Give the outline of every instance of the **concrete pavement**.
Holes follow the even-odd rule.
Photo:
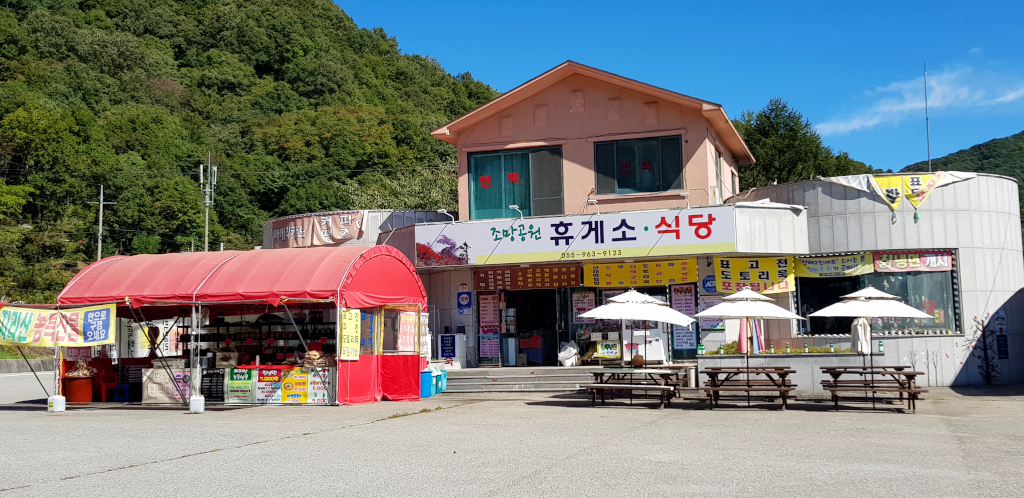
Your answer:
[[[27,402],[43,395],[32,375],[0,375],[0,429],[5,437],[0,459],[0,493],[4,496],[138,496],[270,496],[315,494],[322,496],[575,496],[777,495],[798,496],[1019,495],[1024,446],[1024,399],[1019,388],[974,390],[965,395],[934,387],[915,415],[881,411],[827,411],[824,404],[794,402],[787,412],[739,407],[709,411],[692,402],[675,402],[671,408],[656,411],[643,402],[589,408],[589,399],[508,394],[445,394],[417,402],[388,402],[352,407],[264,407],[214,410],[191,416],[180,408],[73,408],[62,414],[47,414],[43,405]]]

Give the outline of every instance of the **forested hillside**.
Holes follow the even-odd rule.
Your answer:
[[[330,0],[253,1],[99,0],[10,0],[0,7],[0,300],[52,301],[57,291],[96,254],[97,205],[100,184],[112,205],[105,210],[103,255],[168,252],[202,246],[203,217],[197,167],[210,154],[219,172],[211,223],[211,246],[245,249],[260,244],[260,223],[275,215],[343,208],[456,208],[454,148],[431,137],[428,131],[494,98],[497,92],[466,74],[451,76],[431,58],[400,53],[398,42],[380,29],[362,30]]]
[[[991,140],[951,154],[932,160],[932,171],[963,171],[989,173],[1002,175],[1018,179],[1021,202],[1024,206],[1024,132],[1007,137]],[[908,171],[919,172],[928,170],[927,162],[919,162],[906,167],[901,171]]]

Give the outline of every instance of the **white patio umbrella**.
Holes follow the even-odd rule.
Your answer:
[[[844,296],[840,302],[830,305],[809,315],[809,317],[852,317],[856,318],[851,329],[851,350],[864,354],[870,353],[871,343],[869,318],[887,317],[928,319],[933,317],[926,313],[901,302],[899,297],[881,291],[870,286],[866,288]]]
[[[863,355],[869,355],[872,368],[871,376],[873,381],[873,355],[870,356],[871,346],[870,323],[868,318],[888,317],[928,319],[933,317],[900,301],[898,296],[888,294],[869,285],[868,287],[842,297],[842,301],[828,306],[809,315],[809,317],[856,317],[851,328],[851,350]]]
[[[578,316],[585,318],[600,319],[631,320],[631,339],[634,333],[632,327],[632,320],[654,321],[683,326],[687,326],[694,323],[694,319],[669,307],[665,302],[655,299],[647,295],[634,291],[630,291],[621,295],[608,299],[612,302],[595,308]],[[628,300],[622,301],[623,295]],[[644,344],[646,353],[646,339]]]
[[[794,319],[803,320],[804,318],[772,303],[772,299],[747,288],[723,298],[723,302],[694,315],[699,318],[725,318],[741,320],[741,340],[738,344],[745,356],[745,360],[749,367],[749,350],[746,320],[751,319]],[[747,392],[749,405],[750,393]]]

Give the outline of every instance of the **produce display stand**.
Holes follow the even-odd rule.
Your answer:
[[[188,350],[186,363],[152,353],[149,358],[120,358],[121,369],[147,367],[150,380],[172,394],[167,401],[188,404],[194,393],[208,394],[205,402],[231,404],[311,403],[329,405],[419,399],[420,344],[422,313],[426,308],[426,293],[413,265],[397,250],[389,246],[343,247],[234,251],[109,257],[89,265],[75,276],[58,297],[57,308],[116,304],[116,316],[148,331],[155,320],[173,320],[172,329],[185,331],[179,339]],[[249,397],[231,391],[243,385],[247,376],[254,386]],[[222,369],[217,354],[233,349],[232,363]],[[245,316],[277,317],[274,323],[245,322]],[[59,380],[66,366],[58,352],[56,373]],[[284,364],[285,360],[298,357],[299,364]],[[151,349],[158,349],[162,343],[151,340]],[[315,395],[310,389],[319,386],[321,392]]]

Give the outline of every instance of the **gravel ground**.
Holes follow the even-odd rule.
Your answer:
[[[39,385],[32,375],[0,375],[0,429],[5,437],[0,459],[0,493],[4,496],[196,496],[268,496],[316,494],[322,496],[565,496],[778,495],[795,496],[1020,495],[1021,464],[1024,458],[1024,390],[1020,386],[957,390],[933,387],[915,414],[901,413],[886,404],[883,410],[853,409],[833,412],[822,401],[805,396],[784,412],[737,404],[712,411],[694,400],[679,400],[666,410],[651,410],[652,402],[614,403],[592,409],[584,397],[507,394],[444,394],[417,402],[387,402],[351,407],[264,407],[209,410],[192,416],[179,407],[164,408],[119,406],[72,408],[61,414],[46,413]]]

